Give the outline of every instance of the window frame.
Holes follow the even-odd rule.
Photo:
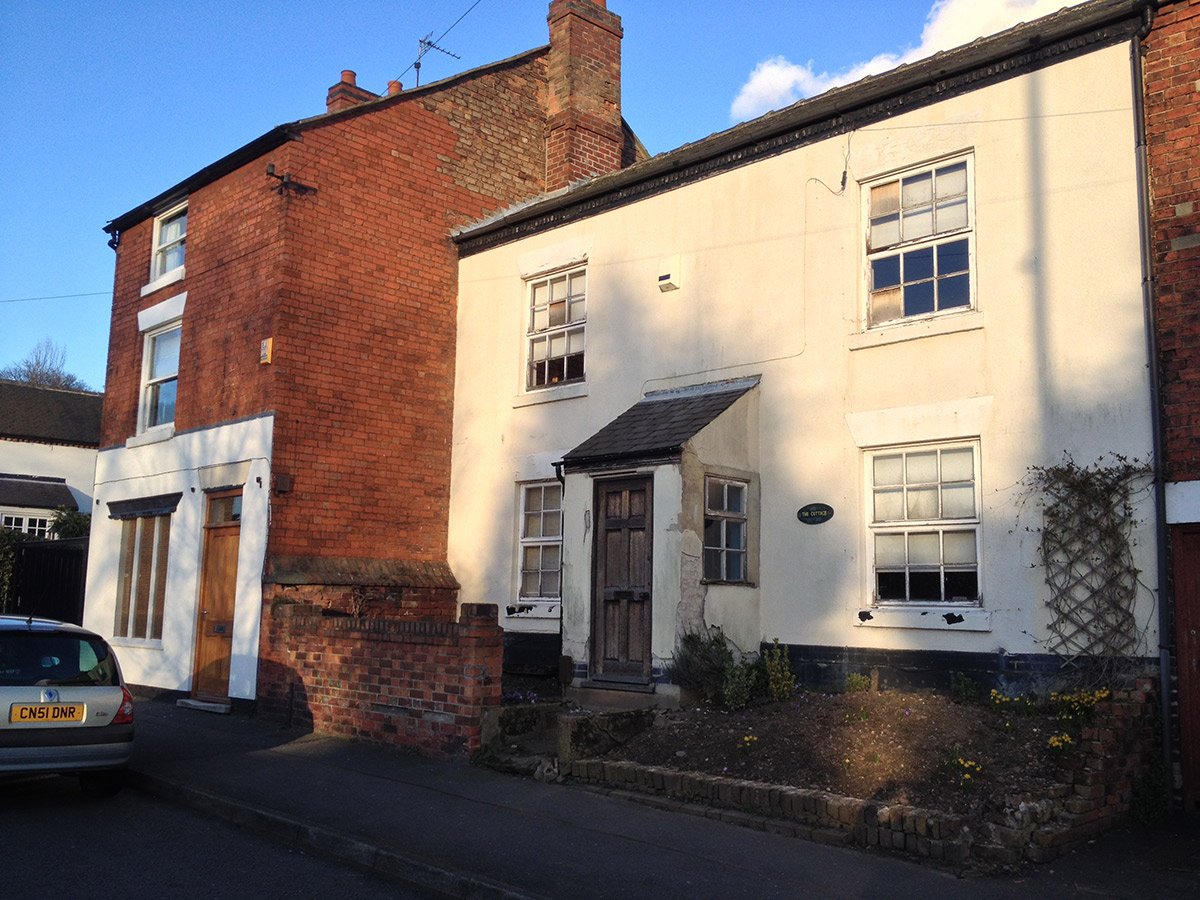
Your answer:
[[[506,608],[506,614],[510,617],[540,618],[557,617],[562,598],[562,563],[564,512],[563,508],[564,492],[563,485],[555,479],[518,483],[518,516],[515,602]],[[554,548],[557,555],[557,566],[551,570],[542,565],[546,548]],[[546,535],[547,511],[557,515],[557,534]],[[539,552],[539,566],[535,569],[526,566],[528,551],[536,548]],[[538,592],[526,593],[526,576],[535,573],[538,579]],[[545,590],[545,579],[549,572],[554,572],[558,589]],[[557,493],[557,507],[546,507],[546,497],[548,489]],[[532,534],[530,527],[531,516],[537,516],[540,534]],[[530,508],[531,491],[538,491],[539,501],[537,509]]]
[[[864,291],[863,322],[868,331],[978,310],[976,283],[976,234],[974,153],[967,151],[896,171],[862,182],[862,207],[865,226],[864,243]],[[963,194],[948,194],[939,203],[934,186],[927,204],[905,206],[903,192],[905,184],[915,182],[927,175],[936,183],[936,173],[961,166],[965,167]],[[897,187],[894,213],[882,211],[873,216],[873,192],[894,183]],[[916,211],[928,211],[931,223],[930,233],[907,238],[903,234],[903,222],[916,219]],[[896,290],[900,309],[895,315],[877,320],[875,305],[885,290]],[[937,215],[952,209],[961,195],[965,223],[939,229],[936,222]],[[876,221],[893,215],[895,219],[896,237],[874,245]],[[896,259],[895,282],[876,291],[875,280],[878,265]],[[965,285],[966,302],[944,306],[940,295],[952,285]],[[931,308],[905,314],[904,307],[910,292],[914,298],[927,291]],[[965,241],[965,267],[942,270],[941,265],[953,266],[956,255],[947,248]],[[927,261],[921,254],[930,250]],[[917,272],[907,271],[911,265]]]
[[[751,484],[749,479],[706,472],[703,483],[703,502],[704,524],[702,539],[701,575],[703,583],[746,585],[752,583],[750,571],[750,517]],[[741,511],[729,509],[728,490],[731,486],[740,489],[742,496]],[[729,546],[729,527],[731,523],[741,525],[742,547]],[[717,508],[710,505],[710,485],[722,485],[723,508]],[[740,577],[729,577],[729,561],[731,553],[740,558]],[[710,543],[710,523],[718,525],[719,543]],[[718,564],[716,572],[710,570],[711,553],[715,553]]]
[[[120,547],[118,557],[117,586],[114,610],[113,636],[115,641],[155,645],[161,644],[168,576],[171,514],[138,516],[121,519]],[[148,569],[148,578],[142,579],[144,566]],[[151,530],[147,547],[148,522]],[[143,558],[147,551],[149,560]],[[138,620],[143,611],[145,617]]]
[[[587,264],[582,264],[559,269],[524,279],[525,335],[523,389],[528,393],[550,390],[567,385],[577,385],[586,383],[586,340],[588,281]],[[566,341],[565,353],[551,356],[552,342],[560,337]],[[559,302],[565,307],[563,321],[556,324],[553,320],[552,309]],[[566,292],[561,301],[555,301],[554,286],[557,282],[566,285]],[[554,362],[561,360],[561,376],[553,376],[550,370]],[[574,279],[582,279],[582,294],[572,293]],[[539,303],[537,293],[539,287],[546,287],[545,303]],[[572,357],[578,357],[578,374],[571,374]],[[582,305],[582,316],[572,319],[573,309]],[[546,325],[539,327],[539,313],[544,309]],[[540,354],[537,348],[540,343],[545,343],[546,351]],[[571,352],[576,338],[580,345],[577,352]],[[538,366],[544,366],[543,373],[539,375]]]
[[[157,432],[173,429],[177,411],[180,349],[182,345],[182,322],[180,318],[157,326],[142,333],[143,341],[143,360],[139,396],[138,433]],[[179,346],[176,351],[174,371],[169,374],[152,375],[155,361],[154,354],[157,341],[165,335],[173,331],[179,333]],[[157,395],[152,403],[152,392],[167,383],[174,383],[176,387],[176,395],[170,420],[158,421],[151,421],[157,406]]]
[[[185,201],[155,217],[153,229],[150,275],[149,283],[154,284],[175,279],[185,273],[187,230],[186,220],[189,205]],[[184,221],[182,234],[164,243],[163,236],[164,226],[183,215]],[[168,254],[176,248],[180,248],[181,260],[177,266],[167,267]]]
[[[867,554],[870,565],[872,606],[911,608],[922,606],[949,607],[979,607],[983,603],[981,452],[979,439],[960,439],[873,448],[864,452]],[[944,478],[943,453],[971,450],[971,481],[972,511],[970,515],[945,515],[947,489],[961,491],[965,480]],[[912,536],[936,534],[938,538],[938,598],[913,596],[912,574],[932,574],[931,564],[912,561]],[[947,562],[946,534],[973,533],[973,562]],[[937,455],[937,481],[909,479],[909,457],[932,453]],[[880,536],[904,536],[904,564],[879,565]],[[973,597],[947,596],[948,587],[947,574],[973,572],[976,592]],[[931,493],[936,488],[938,514],[931,516],[910,515],[910,492]],[[877,482],[877,460],[900,456],[903,470],[900,482]],[[880,588],[880,568],[893,575],[902,572],[904,577],[904,597],[883,597]],[[880,493],[897,493],[903,518],[877,518],[877,498]]]
[[[50,540],[56,538],[50,529],[53,523],[53,517],[52,512],[45,512],[21,511],[5,509],[0,511],[0,526],[20,533],[34,539]]]

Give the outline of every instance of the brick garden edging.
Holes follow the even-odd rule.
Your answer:
[[[257,705],[261,715],[311,726],[314,731],[409,747],[437,756],[466,755],[479,749],[484,711],[501,703],[502,636],[494,604],[463,604],[458,622],[370,616],[323,616],[318,607],[281,602],[264,611],[260,650]]]
[[[1139,678],[1131,689],[1113,691],[1109,699],[1096,705],[1091,723],[1083,729],[1080,749],[1063,763],[1063,782],[1043,797],[1008,797],[1002,810],[972,817],[900,805],[889,805],[835,795],[824,791],[777,785],[605,759],[571,760],[562,773],[576,781],[710,808],[711,817],[741,825],[817,841],[884,849],[952,865],[988,868],[1054,859],[1126,818],[1134,785],[1157,754],[1157,734],[1153,726],[1156,684],[1152,678]]]

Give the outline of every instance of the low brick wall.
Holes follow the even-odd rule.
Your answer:
[[[1063,782],[1043,797],[1008,797],[1003,809],[975,817],[843,797],[822,791],[774,785],[606,759],[572,760],[563,773],[572,779],[615,789],[662,796],[687,804],[700,804],[712,817],[754,828],[829,843],[875,847],[960,866],[997,867],[1050,860],[1081,845],[1100,831],[1113,827],[1128,815],[1135,782],[1158,754],[1158,736],[1155,730],[1156,684],[1152,679],[1139,679],[1131,689],[1113,691],[1109,699],[1098,704],[1077,748],[1064,757]]]
[[[432,755],[464,755],[479,749],[484,709],[499,705],[501,696],[502,634],[494,605],[464,604],[458,622],[396,617],[325,615],[312,605],[274,602],[264,610],[260,650],[257,705],[261,715],[296,724],[310,725],[315,731],[410,747]]]

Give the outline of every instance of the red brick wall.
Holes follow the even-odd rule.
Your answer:
[[[1146,52],[1144,64],[1147,134],[1152,202],[1152,235],[1157,297],[1157,321],[1163,403],[1166,477],[1173,481],[1200,479],[1200,3],[1193,1],[1165,5],[1156,15],[1153,28],[1145,42]]]
[[[459,755],[479,749],[483,711],[501,703],[502,634],[494,605],[465,604],[460,623],[353,617],[322,617],[313,607],[278,603],[264,607],[259,663],[258,708],[262,714],[281,721],[311,725],[315,731],[416,748],[430,755]]]
[[[137,312],[186,291],[188,296],[183,323],[175,426],[178,431],[245,417],[270,408],[272,368],[259,365],[259,341],[271,334],[274,297],[279,285],[283,223],[281,198],[273,192],[265,173],[267,161],[287,159],[281,152],[247,165],[192,194],[188,200],[188,230],[185,263],[186,278],[142,298],[139,291],[149,280],[153,219],[148,219],[121,234],[114,292],[101,446],[119,445],[136,432],[142,361],[142,337],[138,331]]]
[[[450,229],[541,190],[544,69],[540,56],[501,72],[464,80],[427,96],[402,97],[389,108],[336,121],[309,132],[295,149],[297,168],[317,192],[292,200],[288,210],[288,249],[275,338],[276,402],[275,471],[294,475],[293,490],[275,499],[270,555],[331,555],[423,560],[446,558],[458,259],[448,236]]]
[[[552,191],[584,177],[615,171],[621,167],[624,144],[621,117],[621,49],[622,31],[619,17],[605,9],[604,0],[552,0],[548,17],[552,47],[548,58],[549,98],[546,144],[546,189]]]

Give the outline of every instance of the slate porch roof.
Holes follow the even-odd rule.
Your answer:
[[[47,443],[99,447],[102,394],[34,386],[12,381],[0,380],[0,438]]]
[[[627,465],[673,461],[679,459],[684,444],[731,406],[738,399],[758,384],[761,377],[754,377],[697,385],[683,388],[652,392],[564,456],[564,471],[573,472]]]
[[[0,473],[0,507],[13,508],[52,509],[63,507],[73,510],[78,508],[76,501],[62,478],[7,474]]]

